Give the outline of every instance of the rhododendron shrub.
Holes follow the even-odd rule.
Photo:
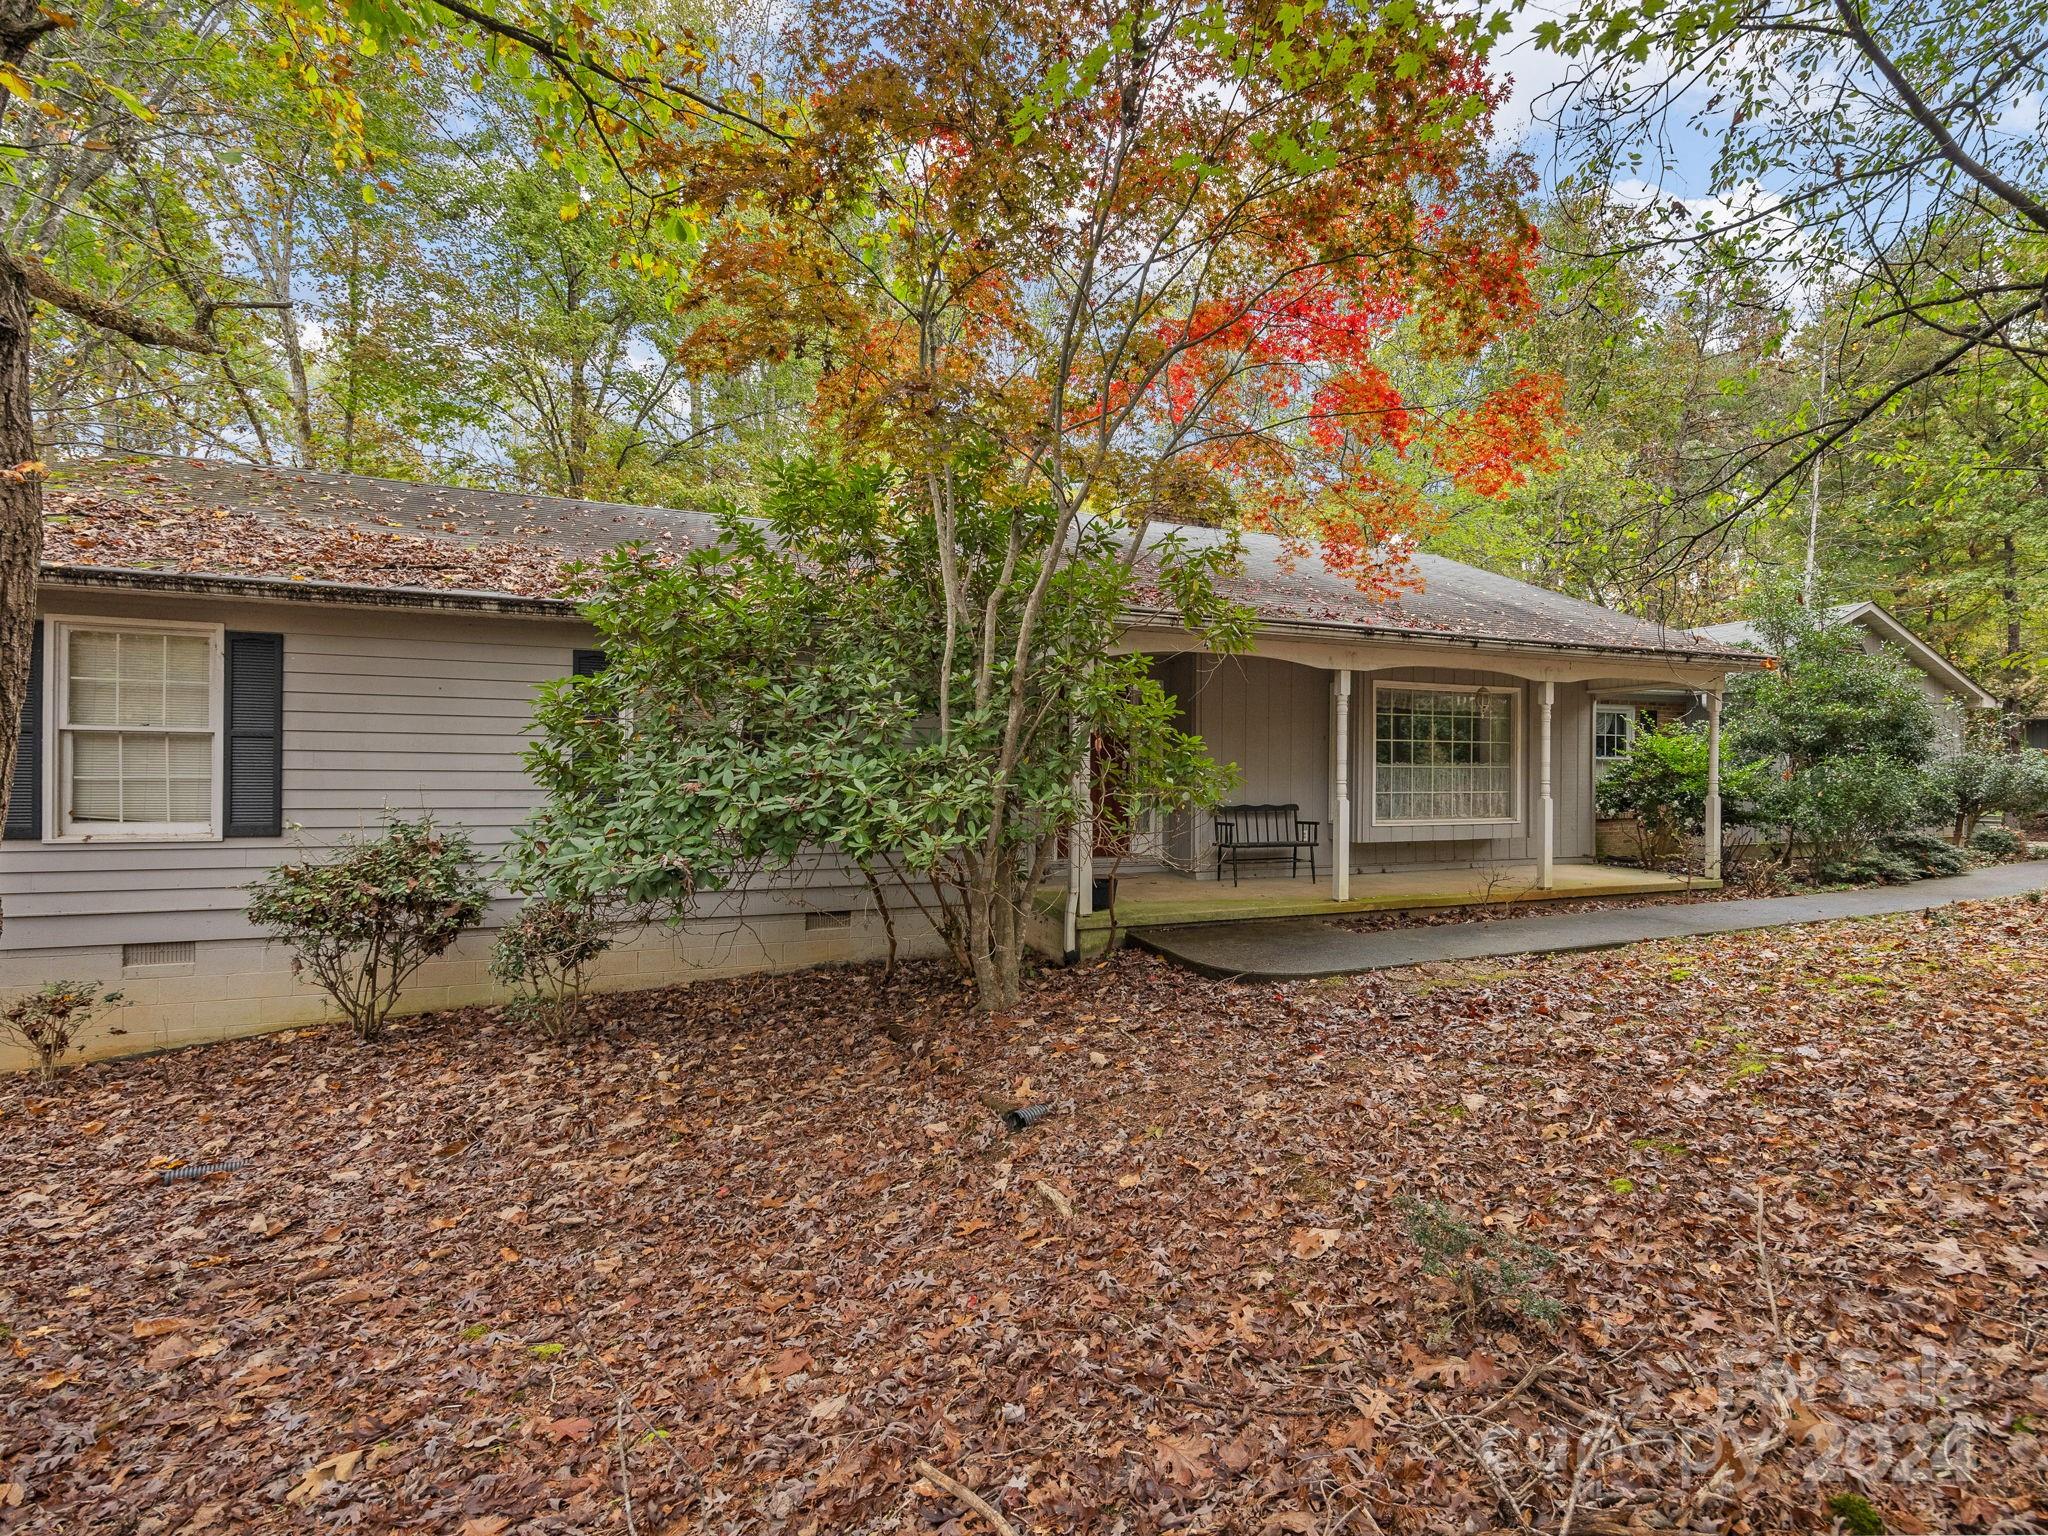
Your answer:
[[[1099,816],[1113,825],[1215,805],[1233,781],[1178,724],[1180,713],[1142,655],[1102,653],[1122,596],[1112,528],[1089,523],[1049,588],[1023,689],[1029,708],[1000,798],[992,775],[1002,761],[1008,713],[963,699],[947,732],[937,731],[946,599],[919,479],[903,471],[796,460],[771,471],[760,517],[725,516],[720,539],[680,555],[638,547],[616,551],[593,572],[588,612],[606,656],[603,670],[550,685],[540,703],[528,766],[549,797],[522,829],[510,859],[513,884],[556,902],[678,921],[726,914],[729,894],[750,884],[803,885],[817,872],[820,852],[858,873],[891,933],[898,915],[927,921],[958,965],[1000,996],[1016,986],[1027,899],[1073,815],[1077,774],[1096,736],[1108,747],[1094,781]],[[1018,591],[982,587],[1020,527],[1037,540],[1058,517],[1050,506],[984,496],[984,457],[955,464],[956,514],[974,601],[1007,613]],[[978,901],[995,884],[1001,900]]]
[[[876,504],[923,531],[896,546],[932,563],[903,575],[937,592],[936,642],[925,681],[939,744],[977,758],[968,959],[989,1004],[1014,995],[1015,945],[1036,862],[1027,850],[1043,804],[1019,792],[1049,728],[1038,669],[1111,649],[1117,603],[1079,652],[1043,645],[1050,593],[1075,561],[1098,561],[1108,582],[1145,580],[1169,593],[1198,628],[1224,620],[1203,566],[1149,537],[1162,520],[1268,530],[1378,594],[1402,585],[1433,482],[1496,495],[1547,462],[1559,412],[1555,381],[1523,377],[1489,392],[1470,382],[1488,345],[1528,317],[1536,237],[1521,205],[1528,170],[1488,143],[1497,90],[1482,68],[1490,30],[1428,4],[1101,3],[1097,0],[816,0],[791,26],[785,70],[751,112],[774,131],[695,135],[661,167],[702,228],[686,364],[707,373],[805,354],[818,364],[817,429],[834,454],[887,468],[908,491]],[[993,539],[965,531],[962,506],[1018,509]]]

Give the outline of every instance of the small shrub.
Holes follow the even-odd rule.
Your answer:
[[[91,1020],[123,1001],[123,993],[103,990],[99,982],[52,981],[0,1009],[0,1035],[12,1040],[35,1055],[41,1077],[54,1078],[58,1067]]]
[[[1848,858],[1816,867],[1814,874],[1819,883],[1833,885],[1901,884],[1914,882],[1925,877],[1925,870],[1911,858],[1892,852],[1880,846]]]
[[[549,898],[527,902],[516,919],[501,932],[490,959],[491,975],[515,991],[507,1014],[532,1024],[547,1040],[572,1040],[587,1027],[583,1002],[587,966],[613,943],[613,926],[588,904]]]
[[[1810,871],[1817,878],[1866,858],[1885,834],[1924,823],[1927,798],[1926,779],[1918,768],[1889,757],[1874,755],[1832,757],[1797,769],[1789,768],[1760,795],[1762,817],[1780,829],[1789,863],[1795,849],[1804,849]]]
[[[405,981],[423,964],[443,952],[482,916],[489,894],[467,833],[438,829],[430,819],[389,821],[381,838],[344,842],[325,858],[283,863],[250,888],[249,921],[294,950],[293,971],[310,972],[365,1043],[381,1039]]]
[[[1972,850],[1999,860],[2007,860],[2025,855],[2029,849],[2025,839],[2015,832],[2003,827],[1978,827],[1970,837],[1969,845]]]
[[[1952,819],[1956,841],[1973,844],[1980,819],[1988,814],[2001,813],[2020,819],[2048,809],[2048,752],[2030,749],[2017,751],[1987,751],[1966,749],[1941,758],[1930,766],[1929,777],[1942,816]]]
[[[1708,773],[1708,751],[1705,731],[1697,727],[1672,726],[1638,735],[1626,754],[1610,764],[1595,786],[1596,805],[1603,816],[1635,818],[1638,861],[1644,868],[1653,868],[1664,849],[1704,830]],[[1740,825],[1760,771],[1756,765],[1731,765],[1724,746],[1721,777],[1724,826]]]
[[[1465,1221],[1452,1208],[1437,1201],[1402,1197],[1397,1203],[1406,1232],[1422,1254],[1425,1273],[1452,1278],[1458,1289],[1463,1313],[1471,1319],[1488,1310],[1549,1328],[1563,1316],[1562,1304],[1539,1288],[1540,1277],[1556,1265],[1557,1255],[1514,1235],[1490,1231]]]
[[[1879,841],[1880,854],[1910,863],[1923,876],[1951,875],[1965,872],[1971,865],[1963,851],[1941,837],[1922,831],[1907,831],[1888,834]]]

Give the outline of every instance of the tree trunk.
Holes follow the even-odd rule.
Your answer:
[[[342,407],[340,468],[347,473],[355,471],[361,339],[363,326],[362,257],[360,229],[352,216],[349,222],[348,268],[345,287],[347,298],[345,329],[346,378]]]
[[[582,496],[586,486],[586,472],[591,434],[589,390],[584,359],[579,356],[572,362],[564,482],[568,496]]]
[[[36,616],[35,581],[40,560],[42,492],[40,472],[27,467],[35,458],[30,381],[31,315],[27,286],[18,273],[0,267],[0,818],[4,816],[13,780]]]
[[[972,978],[975,984],[978,1000],[984,1011],[993,1011],[1001,1006],[999,1001],[1000,989],[994,965],[986,871],[975,871],[966,893],[968,954]]]
[[[2009,748],[2016,750],[2025,745],[2026,708],[2021,695],[2025,685],[2025,659],[2022,654],[2024,609],[2021,602],[2018,553],[2015,533],[2008,529],[2002,539],[2002,575],[2001,598],[2005,614],[2002,707],[2004,733]]]
[[[287,385],[292,413],[292,425],[300,467],[315,468],[317,456],[311,410],[311,390],[303,343],[296,312],[289,308],[280,310],[281,338],[287,369]],[[273,296],[281,301],[290,299],[287,291]]]

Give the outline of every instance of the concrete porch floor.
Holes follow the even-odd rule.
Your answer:
[[[1717,880],[1593,864],[1558,864],[1551,889],[1537,889],[1535,863],[1352,875],[1349,901],[1330,900],[1328,872],[1314,879],[1248,872],[1240,885],[1173,874],[1144,874],[1118,877],[1115,921],[1121,929],[1303,917],[1333,917],[1348,913],[1476,906],[1507,906],[1554,900],[1638,896],[1720,888]],[[1039,894],[1040,911],[1055,919],[1062,916],[1065,888],[1046,887]],[[1110,927],[1110,913],[1097,911],[1078,920],[1081,933],[1098,933]]]

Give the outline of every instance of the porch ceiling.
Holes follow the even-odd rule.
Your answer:
[[[1340,902],[1327,897],[1328,880],[1248,874],[1241,885],[1174,874],[1143,874],[1118,878],[1115,923],[1124,929],[1171,925],[1339,915],[1360,912],[1516,905],[1553,900],[1654,895],[1719,888],[1721,881],[1600,865],[1558,864],[1551,889],[1539,889],[1537,864],[1533,863],[1352,875],[1350,899]],[[1094,912],[1077,919],[1080,932],[1106,931],[1112,921],[1109,912]],[[1041,909],[1054,918],[1060,914],[1065,890],[1045,889],[1038,896]]]

